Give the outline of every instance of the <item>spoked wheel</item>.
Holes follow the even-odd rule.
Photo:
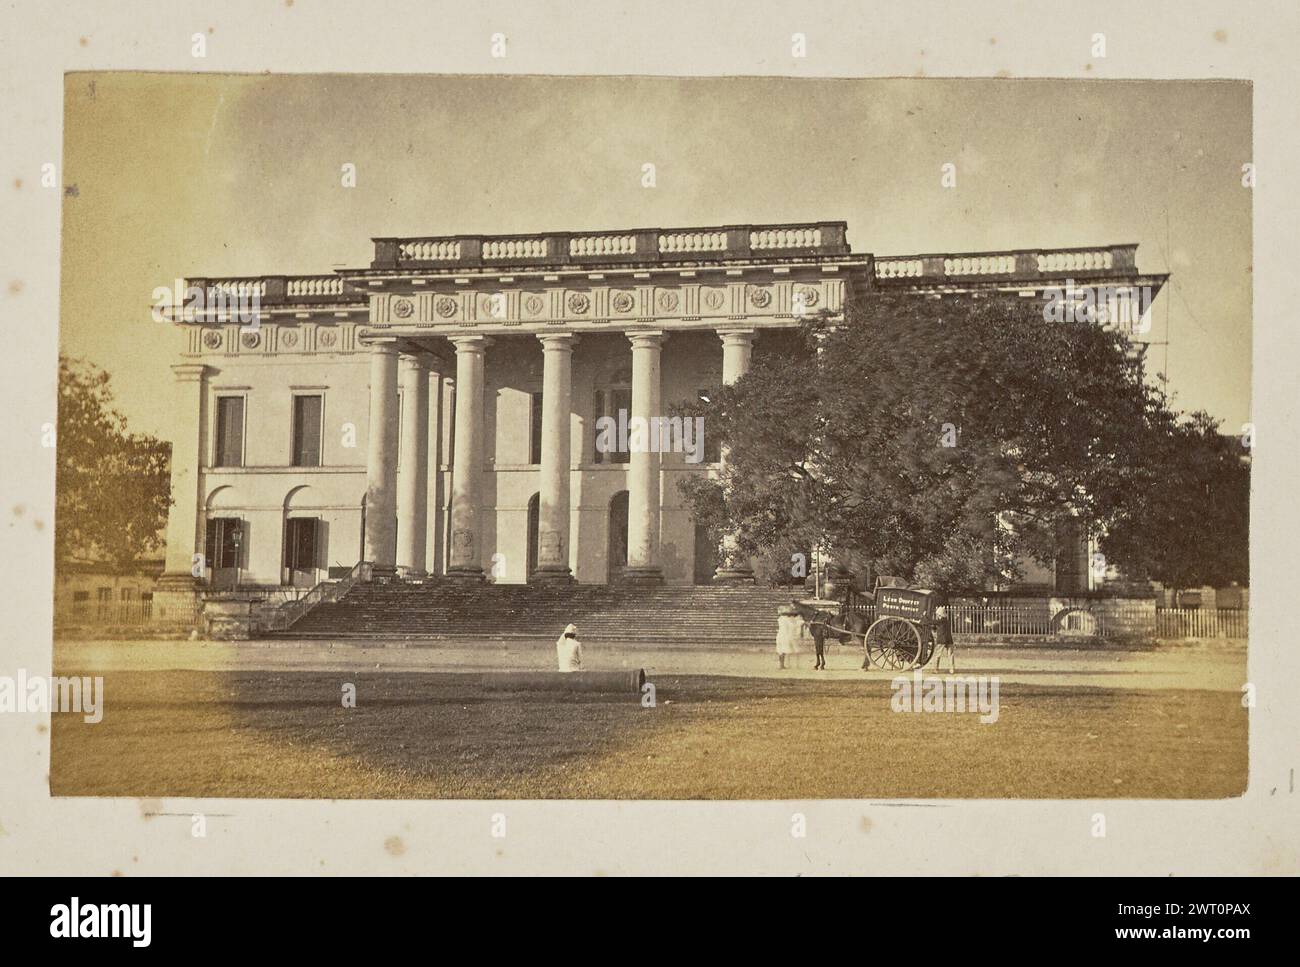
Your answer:
[[[918,629],[908,621],[894,617],[885,617],[877,620],[870,626],[866,634],[866,645],[867,657],[875,666],[887,670],[901,670],[916,667],[923,656],[923,644]]]

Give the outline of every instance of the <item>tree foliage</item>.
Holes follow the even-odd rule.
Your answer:
[[[1037,299],[877,294],[868,302],[847,307],[843,322],[831,327],[823,317],[807,319],[796,336],[773,347],[765,335],[747,376],[686,409],[705,418],[706,430],[729,447],[728,463],[719,479],[692,478],[681,485],[695,515],[715,533],[733,531],[744,553],[788,564],[790,552],[825,549],[859,575],[899,574],[921,583],[968,589],[1016,579],[1020,560],[1053,561],[1063,529],[1074,525],[1107,537],[1104,548],[1115,564],[1157,578],[1172,562],[1151,550],[1160,540],[1153,527],[1191,526],[1203,496],[1170,494],[1188,482],[1172,470],[1191,459],[1187,447],[1214,434],[1202,423],[1182,421],[1143,377],[1142,363],[1124,334],[1084,321],[1048,322]],[[1215,527],[1240,528],[1236,510]]]
[[[1159,469],[1159,478],[1152,477],[1148,486],[1131,495],[1124,517],[1102,539],[1102,548],[1108,559],[1122,561],[1126,570],[1153,578],[1172,588],[1249,584],[1249,517],[1250,471],[1248,451],[1240,438],[1221,434],[1217,420],[1200,410],[1169,426],[1165,433],[1155,435],[1151,445],[1158,449],[1151,462]]]
[[[60,355],[59,365],[55,539],[56,561],[60,564],[89,560],[106,562],[122,568],[161,546],[170,498],[169,493],[170,445],[151,436],[129,432],[126,419],[115,407],[108,374],[88,363]]]

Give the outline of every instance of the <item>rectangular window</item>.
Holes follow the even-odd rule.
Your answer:
[[[136,596],[135,588],[121,588],[119,596],[121,601],[127,601],[134,600]]]
[[[97,589],[97,600],[104,603],[111,602],[112,598],[112,587],[101,587]]]
[[[605,455],[600,448],[600,432],[599,423],[600,419],[605,413],[605,395],[603,391],[595,390],[594,395],[593,418],[592,422],[593,436],[593,463],[600,464],[605,463]]]
[[[720,442],[716,437],[711,437],[705,432],[704,437],[704,447],[703,462],[708,463],[716,463],[720,461]],[[701,389],[697,391],[698,399],[704,402],[710,402],[710,391],[706,389]]]
[[[630,452],[625,448],[620,450],[620,441],[618,437],[619,419],[620,410],[624,413],[623,422],[630,420],[631,402],[631,391],[627,388],[611,388],[608,393],[599,390],[595,391],[593,430],[594,449],[593,460],[596,463],[626,464],[630,462]],[[601,416],[612,420],[611,430],[606,434],[601,434],[599,424]],[[603,442],[608,449],[603,453],[599,445]]]
[[[1086,551],[1083,547],[1083,531],[1073,522],[1066,521],[1057,525],[1056,533],[1055,591],[1065,594],[1088,590],[1088,576],[1085,562],[1080,561],[1081,554],[1086,557]]]
[[[531,414],[529,452],[529,464],[540,465],[542,449],[542,430],[543,396],[542,392],[532,392],[531,397]]]
[[[224,396],[217,398],[216,438],[214,450],[214,467],[239,467],[243,465],[244,403],[243,396]]]
[[[630,421],[631,415],[631,390],[627,388],[615,388],[609,392],[609,415],[614,421],[616,429],[623,422]],[[630,460],[630,450],[625,446],[619,446],[627,441],[619,441],[615,438],[615,451],[609,455],[611,463],[620,464],[628,464]],[[626,413],[620,420],[620,413]]]
[[[319,395],[295,395],[293,400],[292,447],[292,465],[299,467],[321,467],[321,438],[323,397]]]

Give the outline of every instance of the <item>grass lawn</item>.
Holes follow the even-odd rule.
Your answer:
[[[681,676],[656,678],[658,707],[642,709],[638,696],[481,691],[446,673],[379,673],[146,671],[106,674],[104,722],[91,726],[75,715],[53,716],[51,793],[143,797],[808,799],[813,798],[1220,798],[1242,794],[1247,783],[1247,713],[1234,692],[1112,690],[1002,684],[998,722],[981,725],[978,714],[894,713],[888,680],[828,681]],[[342,683],[357,684],[357,708],[341,707]]]

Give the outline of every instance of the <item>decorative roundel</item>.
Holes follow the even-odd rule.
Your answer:
[[[750,301],[755,307],[764,308],[768,306],[771,302],[772,296],[770,290],[763,288],[754,288],[750,290]]]
[[[408,299],[397,299],[393,305],[393,313],[396,317],[404,319],[409,317],[414,313],[415,307],[413,302]]]
[[[634,304],[634,298],[631,293],[619,291],[612,296],[611,303],[614,309],[620,313],[627,313],[632,311]]]
[[[450,317],[455,314],[457,308],[457,304],[455,299],[451,297],[443,297],[438,300],[436,304],[436,310],[439,315],[445,318]]]
[[[208,330],[203,337],[203,343],[206,348],[214,350],[220,348],[222,341],[222,335],[219,331],[213,330]]]
[[[242,333],[241,340],[242,344],[245,348],[252,349],[257,348],[261,342],[261,337],[260,332],[252,331]]]
[[[675,291],[669,290],[664,290],[659,293],[658,302],[660,309],[667,312],[675,309],[678,304],[678,295]]]
[[[804,307],[812,307],[817,304],[819,297],[819,292],[815,287],[805,286],[798,291],[802,297]]]
[[[590,298],[587,294],[579,292],[570,293],[568,300],[568,306],[571,312],[575,314],[583,314],[587,312],[590,306]]]
[[[320,346],[327,348],[334,346],[337,341],[337,332],[330,328],[320,329],[318,336],[318,342]]]
[[[279,341],[282,346],[286,348],[292,348],[296,346],[298,339],[296,331],[289,329],[281,330]]]
[[[709,309],[716,310],[722,307],[724,300],[724,295],[722,290],[718,289],[707,289],[703,295],[703,300],[705,304]]]
[[[542,312],[544,305],[544,299],[539,295],[533,294],[526,297],[523,303],[528,314],[535,316]]]

